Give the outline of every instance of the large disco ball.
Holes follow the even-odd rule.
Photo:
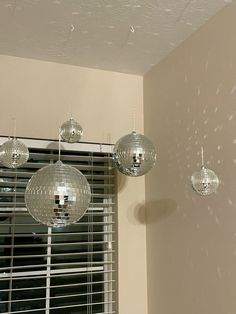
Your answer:
[[[204,196],[209,195],[217,191],[219,184],[219,180],[216,174],[211,170],[204,167],[201,167],[203,168],[199,171],[194,173],[191,177],[191,181],[193,189],[199,194]]]
[[[148,138],[141,134],[139,134],[134,131],[133,132],[124,136],[118,140],[114,147],[113,154],[113,159],[116,167],[119,171],[128,176],[134,177],[141,176],[145,174],[154,166],[156,159],[156,151],[154,146]]]
[[[74,143],[79,142],[83,134],[83,130],[79,123],[72,118],[69,119],[69,120],[62,124],[61,129],[61,135],[62,139],[69,143]]]
[[[27,146],[22,142],[15,138],[7,140],[5,143],[3,143],[0,149],[0,161],[5,167],[12,168],[17,168],[21,166],[26,163],[29,157],[29,152]]]
[[[57,227],[63,227],[74,223],[82,217],[86,211],[89,205],[91,197],[90,187],[84,175],[78,170],[73,167],[64,164],[60,161],[54,164],[46,166],[35,173],[28,182],[25,193],[25,198],[26,206],[29,212],[33,217],[37,221],[48,226]]]

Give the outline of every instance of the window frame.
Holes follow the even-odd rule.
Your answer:
[[[72,144],[61,142],[61,150],[64,152],[72,152],[76,151],[90,153],[104,153],[111,157],[114,145],[106,144],[87,143],[83,142]],[[48,310],[50,298],[50,275],[58,272],[50,269],[51,262],[52,232],[52,228],[48,226],[47,245],[47,253],[46,270],[38,271],[38,275],[46,275],[46,297],[45,295],[46,305],[45,314],[50,314],[50,307]],[[111,261],[111,254],[104,253],[104,261],[109,262],[114,262],[117,267],[117,236],[116,232],[112,234],[112,215],[104,215],[104,227],[107,234],[104,235],[104,241],[108,244],[108,250],[115,238],[115,254],[113,254],[113,258]],[[58,141],[52,140],[47,140],[23,138],[17,138],[20,140],[30,149],[48,149],[56,151],[58,150]],[[113,303],[112,293],[104,293],[104,313],[110,314],[111,313],[117,313],[117,299],[118,301],[117,292],[117,273],[111,277],[115,279],[115,284],[116,290],[115,297],[115,307]],[[104,289],[106,291],[112,291],[114,288],[114,284],[112,280],[110,283],[111,276],[113,269],[113,264],[108,263],[104,265],[105,282],[106,281]],[[26,272],[28,271],[18,274],[10,273],[16,276],[30,276],[32,272]],[[7,140],[7,137],[0,136],[0,146]],[[24,208],[10,207],[9,211],[13,208],[20,211],[28,211]],[[108,204],[112,202],[112,197],[104,199]],[[82,267],[73,269],[73,273],[75,271],[82,272]],[[101,270],[99,267],[93,266],[91,270]],[[115,220],[117,231],[117,214],[113,216]],[[116,209],[117,207],[117,191],[116,193]],[[88,271],[88,267],[84,268]],[[23,311],[24,313],[28,311]]]

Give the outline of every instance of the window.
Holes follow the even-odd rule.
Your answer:
[[[28,163],[19,169],[10,169],[0,166],[0,313],[64,314],[87,313],[91,314],[116,313],[116,215],[116,173],[111,160],[111,146],[81,143],[77,144],[62,143],[61,160],[77,168],[86,176],[91,187],[92,197],[89,209],[80,221],[73,225],[62,228],[49,228],[38,223],[29,215],[25,207],[24,198],[24,193],[27,182],[34,172],[47,164],[56,162],[58,158],[57,142],[24,139],[25,144],[29,147],[30,155]],[[0,138],[0,144],[4,142],[7,138]]]

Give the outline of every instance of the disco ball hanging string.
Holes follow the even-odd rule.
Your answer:
[[[123,174],[127,176],[134,177],[142,176],[146,174],[152,169],[156,162],[157,153],[155,148],[152,142],[145,135],[141,134],[136,131],[136,105],[134,105],[133,120],[133,128],[132,132],[121,137],[115,144],[113,150],[113,159],[115,167]],[[123,51],[128,45],[130,41],[134,41],[136,33],[138,26],[136,26],[135,13],[136,10],[139,5],[137,5],[137,0],[131,0],[130,3],[131,15],[132,17],[129,24],[129,28],[125,39],[121,47],[119,56],[121,56]]]
[[[155,164],[156,160],[156,150],[152,142],[145,136],[136,132],[136,104],[134,104],[133,109],[133,113],[132,117],[133,123],[133,130],[131,133],[127,134],[122,137],[115,143],[113,151],[113,158],[115,166],[120,172],[127,176],[136,177],[144,175],[148,173],[152,168]]]
[[[215,172],[209,169],[205,168],[204,163],[204,151],[202,146],[201,148],[201,167],[200,171],[195,172],[191,177],[191,181],[193,189],[199,194],[203,196],[209,195],[216,192],[218,188],[219,184],[219,180]]]
[[[70,103],[70,113],[70,119],[64,122],[61,126],[60,131],[61,137],[65,142],[70,143],[77,143],[80,141],[83,134],[83,130],[80,124],[74,119],[72,111],[72,103]],[[67,30],[66,33],[66,38],[64,38],[64,45],[68,50],[70,47],[70,42],[73,37],[73,34],[76,30],[76,24],[71,24]]]

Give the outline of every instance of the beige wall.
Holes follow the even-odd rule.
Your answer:
[[[56,139],[60,125],[70,117],[72,107],[73,116],[82,126],[84,130],[83,141],[114,143],[121,136],[132,131],[133,123],[133,114],[135,110],[137,131],[143,132],[143,82],[142,77],[98,70],[89,69],[65,65],[4,56],[0,56],[1,81],[0,86],[0,102],[1,106],[0,123],[0,135],[7,135],[12,134],[12,117],[17,118],[17,136]],[[139,215],[137,216],[137,204],[144,203],[144,178],[127,180],[124,176],[120,176],[118,201],[119,207],[118,211],[119,227],[119,305],[121,314],[133,313],[138,314],[147,314],[146,254],[146,227]]]
[[[148,314],[236,314],[236,195],[235,191],[236,165],[236,5],[232,4],[221,12],[191,37],[144,77],[144,109],[145,132],[158,147],[159,166],[146,176],[147,244],[148,298]],[[192,190],[189,179],[192,173],[199,168],[200,157],[198,154],[202,144],[205,148],[205,158],[208,162],[207,166],[215,171],[221,179],[221,183],[218,194],[206,197],[199,196]]]
[[[80,122],[84,130],[83,141],[104,142],[115,142],[123,133],[132,131],[133,123],[133,113],[135,107],[136,113],[137,127],[141,132],[143,124],[142,77],[79,67],[12,57],[0,55],[1,82],[0,87],[1,118],[0,133],[7,134],[12,131],[11,124],[11,120],[14,115],[17,119],[17,132],[18,136],[27,136],[47,138],[57,138],[59,125],[71,117],[71,111],[74,118]]]

